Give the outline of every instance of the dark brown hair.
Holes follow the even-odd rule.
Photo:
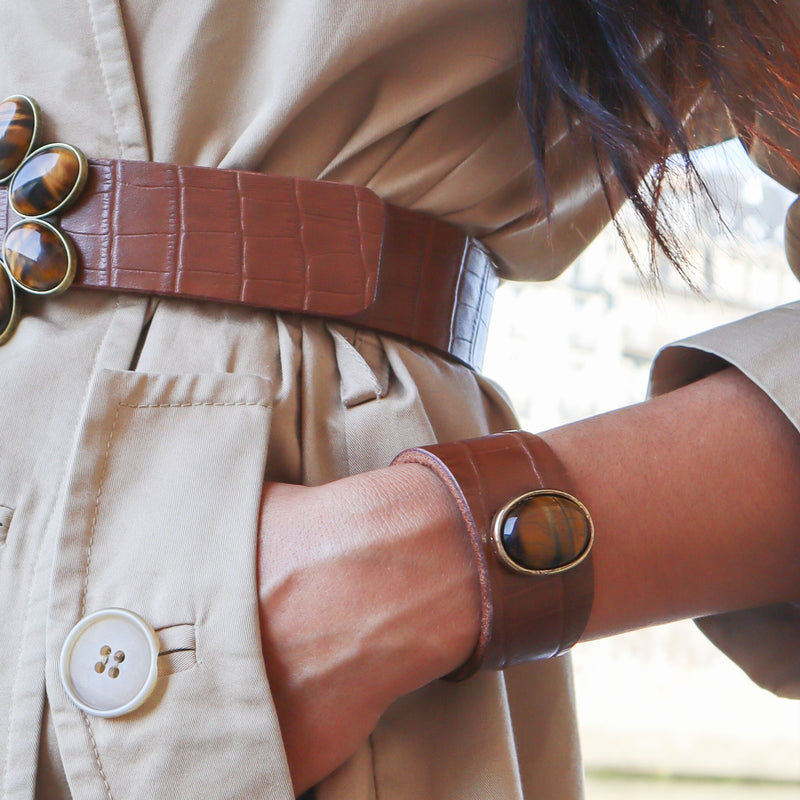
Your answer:
[[[693,104],[710,91],[726,104],[745,145],[766,134],[755,127],[755,113],[762,112],[777,120],[783,129],[800,134],[796,117],[800,111],[800,34],[791,17],[776,0],[528,0],[524,74],[521,89],[521,103],[526,114],[536,167],[549,212],[546,173],[546,133],[553,112],[560,106],[571,125],[583,125],[590,135],[607,199],[612,207],[610,180],[619,184],[649,233],[651,245],[650,266],[655,269],[657,247],[684,273],[685,262],[680,240],[660,206],[665,180],[672,170],[683,170],[692,186],[706,191],[691,158],[692,139],[687,123]],[[629,240],[618,224],[628,250],[632,253]],[[780,151],[778,142],[766,141],[767,145]],[[785,154],[799,170],[797,159]]]

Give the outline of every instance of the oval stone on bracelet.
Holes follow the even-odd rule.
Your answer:
[[[21,95],[13,95],[0,102],[0,185],[9,180],[34,146],[38,128],[39,112],[35,102],[29,98]]]
[[[9,204],[18,215],[26,217],[40,217],[66,210],[79,195],[85,184],[88,172],[86,159],[78,149],[62,142],[43,146],[30,155],[19,168],[12,179],[9,190]]]
[[[54,226],[43,220],[24,219],[16,223],[8,229],[2,244],[3,256],[8,271],[15,283],[28,292],[39,295],[57,295],[67,289],[72,282],[75,272],[75,256],[69,240]]]
[[[593,541],[593,524],[587,508],[569,493],[544,489],[530,492],[513,499],[498,512],[495,518],[492,532],[494,548],[501,562],[514,571],[526,574],[551,574],[568,570],[576,566],[587,556]]]

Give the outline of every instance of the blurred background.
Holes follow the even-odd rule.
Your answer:
[[[561,278],[548,284],[503,284],[496,300],[484,372],[508,392],[525,429],[539,431],[643,400],[652,357],[666,343],[767,308],[800,299],[800,284],[788,268],[783,249],[784,213],[795,197],[757,170],[737,142],[702,150],[697,159],[701,173],[721,211],[723,226],[712,208],[700,201],[697,215],[680,186],[669,201],[685,232],[694,290],[665,263],[658,286],[639,275],[611,225]],[[689,621],[582,645],[573,651],[580,726],[587,774],[587,800],[800,800],[800,702],[778,699],[754,685],[704,639]],[[634,246],[642,247],[642,238],[632,233]]]

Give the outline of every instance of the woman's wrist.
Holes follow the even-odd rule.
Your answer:
[[[409,464],[371,471],[313,488],[274,486],[266,491],[263,513],[269,515],[271,531],[288,526],[303,529],[277,539],[262,523],[260,592],[265,631],[274,630],[282,614],[288,586],[299,601],[324,589],[331,623],[349,637],[361,660],[373,662],[379,679],[371,687],[389,702],[455,669],[468,658],[478,636],[480,601],[476,565],[458,508],[442,483],[425,467]],[[284,618],[287,635],[295,622],[291,616]],[[347,615],[352,615],[352,628],[347,627]]]
[[[387,506],[394,509],[389,519],[375,519],[375,526],[383,526],[383,540],[388,558],[399,557],[402,551],[413,549],[415,556],[406,597],[394,597],[391,602],[416,609],[412,617],[416,642],[414,659],[418,661],[419,685],[452,672],[469,658],[478,638],[481,613],[481,603],[477,565],[462,516],[450,492],[430,470],[418,464],[398,464],[371,474],[381,482],[378,491],[385,493]]]
[[[367,472],[314,488],[319,506],[337,506],[339,519],[336,527],[346,539],[342,590],[348,597],[361,598],[362,631],[370,632],[361,644],[365,657],[372,660],[381,677],[372,687],[385,693],[382,701],[388,703],[453,671],[468,659],[477,642],[481,615],[481,604],[477,567],[461,514],[448,490],[429,469],[417,464],[402,464]]]

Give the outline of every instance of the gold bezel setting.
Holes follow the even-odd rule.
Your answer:
[[[4,262],[0,261],[0,280],[6,280],[10,291],[11,305],[11,313],[6,327],[0,331],[0,344],[5,343],[13,334],[19,319],[19,305],[16,294],[15,284]]]
[[[491,541],[493,549],[500,562],[509,569],[520,574],[539,576],[551,576],[566,572],[574,568],[585,560],[592,548],[594,540],[594,525],[588,509],[576,498],[567,492],[554,489],[541,489],[528,492],[513,498],[496,513],[493,521],[491,533]],[[527,568],[510,557],[503,542],[503,525],[509,513],[521,504],[534,497],[547,495],[560,498],[574,505],[586,521],[588,528],[588,536],[586,544],[578,554],[567,563],[557,567],[541,570]]]
[[[76,269],[76,258],[73,246],[67,237],[54,225],[44,219],[25,217],[9,227],[3,239],[2,248],[2,257],[5,268],[13,283],[23,291],[36,296],[56,296],[64,292],[71,284],[74,278]],[[7,249],[7,241],[13,231],[26,225],[38,225],[52,232],[57,238],[64,249],[67,259],[67,267],[65,275],[55,287],[45,290],[39,290],[32,288],[24,283],[14,275],[8,264]]]
[[[41,146],[29,154],[14,172],[9,185],[8,196],[8,202],[14,212],[19,216],[31,219],[44,219],[55,215],[68,209],[77,199],[84,187],[88,176],[88,163],[84,155],[77,147],[61,142],[56,142]],[[17,208],[14,202],[14,182],[24,165],[30,162],[38,156],[60,147],[69,151],[75,156],[78,166],[78,173],[72,187],[62,200],[53,208],[39,214],[28,214]]]

